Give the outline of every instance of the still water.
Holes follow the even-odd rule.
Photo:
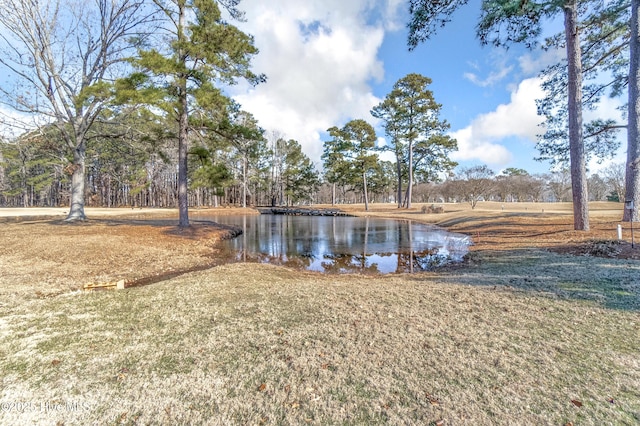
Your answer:
[[[431,270],[446,263],[461,261],[471,242],[468,236],[448,232],[440,228],[414,222],[374,218],[267,215],[250,216],[215,216],[206,218],[222,224],[237,226],[243,230],[243,234],[225,243],[231,261],[271,263],[296,268],[329,273],[363,273],[382,274]]]

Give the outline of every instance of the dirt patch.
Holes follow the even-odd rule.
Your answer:
[[[593,240],[571,245],[555,247],[553,250],[558,253],[569,254],[579,256],[587,256],[624,259],[640,260],[640,248],[636,243],[633,247],[629,242],[614,240],[605,240]]]

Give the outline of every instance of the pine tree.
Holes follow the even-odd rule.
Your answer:
[[[251,58],[258,53],[252,38],[224,20],[218,2],[214,0],[154,0],[154,4],[165,18],[166,42],[148,50],[141,51],[134,64],[141,70],[119,83],[123,100],[129,102],[148,103],[160,108],[177,123],[178,161],[178,192],[179,226],[189,226],[188,209],[188,154],[189,134],[191,127],[190,114],[194,109],[203,108],[207,110],[223,109],[229,103],[217,84],[234,84],[240,77],[255,85],[266,78],[262,75],[256,75],[250,69]],[[236,9],[237,1],[220,2],[235,17],[241,17],[241,13]]]
[[[356,119],[348,122],[340,129],[333,127],[327,130],[333,139],[325,143],[326,158],[325,167],[329,173],[338,172],[343,180],[344,184],[349,184],[362,188],[365,206],[365,210],[369,211],[369,200],[367,188],[367,176],[377,166],[378,156],[371,151],[375,148],[376,136],[375,131],[371,125],[362,119]]]
[[[508,45],[512,43],[522,43],[529,47],[535,46],[542,31],[541,23],[560,14],[564,15],[565,45],[567,53],[568,129],[574,212],[574,229],[589,231],[588,196],[582,122],[582,77],[580,35],[580,29],[578,19],[578,8],[598,0],[582,0],[579,5],[577,0],[530,1],[483,0],[481,14],[477,28],[477,34],[482,44],[492,44],[496,46]],[[450,19],[451,14],[459,7],[466,4],[468,0],[410,0],[411,20],[409,24],[409,44],[411,48],[433,36],[438,28],[446,24]]]
[[[371,113],[375,117],[383,120],[386,133],[391,139],[396,153],[397,167],[398,188],[401,188],[402,179],[403,163],[408,167],[408,183],[404,204],[407,208],[411,208],[412,191],[416,166],[424,161],[424,174],[435,173],[440,170],[450,169],[454,164],[447,158],[450,151],[458,149],[455,141],[443,134],[449,127],[448,123],[439,117],[441,105],[436,102],[433,94],[428,88],[432,80],[422,75],[413,73],[406,76],[395,83],[392,90],[381,103],[374,107]],[[398,189],[398,207],[401,208],[401,189]]]

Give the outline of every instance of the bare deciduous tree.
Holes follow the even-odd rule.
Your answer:
[[[140,0],[95,0],[90,2],[23,0],[0,0],[0,66],[13,85],[0,88],[1,103],[24,115],[25,120],[37,118],[43,124],[52,124],[56,126],[71,158],[66,170],[71,176],[71,204],[67,221],[85,220],[85,159],[87,142],[91,128],[111,99],[113,92],[111,84],[124,62],[132,39],[140,40],[139,26],[151,17],[144,13],[144,2]]]
[[[495,172],[485,165],[480,165],[461,169],[458,175],[462,178],[461,183],[461,188],[467,201],[471,204],[471,208],[474,209],[479,201],[486,198],[494,191],[495,182],[494,178]]]
[[[614,192],[619,200],[624,200],[625,190],[625,164],[619,163],[614,163],[603,169],[601,173],[603,177],[609,188],[611,188],[611,192]]]

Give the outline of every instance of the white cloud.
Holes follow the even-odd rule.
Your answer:
[[[473,126],[469,126],[453,133],[450,135],[458,141],[458,152],[452,153],[451,158],[457,161],[460,160],[464,161],[477,160],[492,165],[503,165],[508,163],[513,157],[511,153],[502,145],[486,140],[477,139]]]
[[[0,138],[4,138],[9,140],[35,128],[47,121],[42,117],[35,117],[20,113],[15,110],[0,106]]]
[[[474,119],[470,125],[451,134],[458,142],[459,151],[453,154],[452,158],[456,160],[479,160],[488,164],[502,166],[506,164],[513,158],[513,154],[503,145],[497,143],[503,139],[513,137],[535,142],[537,134],[541,132],[539,125],[543,118],[537,115],[535,100],[543,96],[539,78],[532,78],[522,81],[511,95],[510,103],[500,105],[492,112],[480,115]]]
[[[471,82],[475,85],[485,88],[494,86],[504,80],[512,72],[514,68],[508,55],[503,49],[492,49],[487,55],[483,57],[481,62],[476,59],[467,61],[467,65],[473,70],[468,72],[463,72],[463,77]],[[490,70],[488,74],[483,70],[488,67]]]
[[[562,49],[552,49],[548,50],[537,50],[532,52],[528,52],[517,59],[522,73],[526,76],[537,76],[542,70],[551,65],[559,63],[562,59],[566,57],[566,51]]]
[[[602,96],[595,110],[585,110],[583,113],[583,120],[586,122],[596,119],[613,119],[619,122],[624,122],[620,108],[622,107],[624,103],[622,98],[613,98],[606,96]]]
[[[403,12],[405,12],[405,0],[387,0],[387,6],[383,17],[383,21],[387,29],[392,31],[397,30],[405,25],[404,19],[402,17]]]
[[[492,71],[486,78],[482,79],[476,74],[474,73],[467,72],[463,74],[464,78],[481,87],[485,87],[492,86],[497,83],[504,79],[512,70],[514,66],[503,66],[496,71]]]
[[[459,161],[476,160],[495,166],[505,166],[515,157],[504,144],[507,139],[515,140],[519,143],[535,143],[539,134],[543,133],[544,129],[540,125],[545,120],[537,114],[535,100],[545,97],[541,85],[541,78],[530,78],[521,81],[513,92],[509,103],[499,105],[494,111],[477,116],[467,127],[456,131],[450,135],[458,140],[459,151],[453,154],[452,158]],[[602,97],[596,109],[592,111],[586,110],[582,113],[585,122],[598,118],[605,119],[614,119],[620,122],[624,122],[620,109],[623,100],[616,98]],[[622,130],[618,135],[622,141],[620,150],[615,155],[613,162],[624,162],[625,140],[626,133]],[[599,164],[594,160],[590,160],[588,166],[590,172],[597,172],[612,162],[610,161]]]
[[[252,89],[242,85],[231,89],[234,97],[248,111],[254,114],[263,128],[284,133],[286,137],[298,140],[312,160],[319,161],[322,145],[319,134],[334,125],[340,125],[352,118],[371,119],[369,110],[381,100],[372,94],[368,81],[383,79],[384,67],[377,55],[386,29],[397,17],[397,10],[403,3],[398,0],[390,0],[383,4],[369,0],[281,0],[277,2],[264,2],[260,0],[243,0],[242,7],[246,12],[247,22],[238,25],[245,31],[255,36],[255,42],[261,53],[254,58],[253,69],[267,75],[268,81]],[[377,18],[370,20],[376,23],[367,22],[367,16]]]

